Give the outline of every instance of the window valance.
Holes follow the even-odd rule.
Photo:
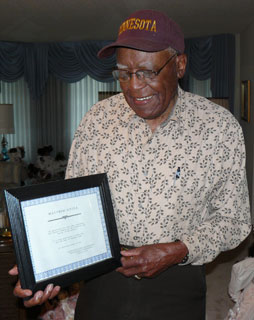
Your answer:
[[[115,65],[115,56],[101,60],[97,56],[97,52],[104,46],[110,43],[110,41],[86,41],[82,42],[70,42],[48,43],[22,43],[0,42],[0,80],[8,82],[15,81],[24,76],[32,96],[35,99],[39,98],[43,92],[46,83],[48,79],[49,74],[53,74],[57,78],[70,83],[79,81],[87,75],[91,76],[94,79],[103,82],[112,82],[113,78],[111,73],[112,69]]]

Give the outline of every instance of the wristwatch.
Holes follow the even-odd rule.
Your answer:
[[[180,264],[184,264],[188,261],[189,257],[189,256],[188,252],[183,259],[180,263]]]
[[[188,261],[189,255],[189,254],[188,252],[179,264],[184,264]],[[182,240],[177,239],[173,242],[179,242]]]

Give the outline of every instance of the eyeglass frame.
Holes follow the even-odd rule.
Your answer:
[[[148,69],[142,69],[138,70],[135,72],[131,72],[127,70],[123,69],[114,68],[112,72],[113,76],[115,79],[120,81],[121,82],[127,82],[131,80],[131,75],[135,74],[140,81],[142,81],[146,82],[150,80],[152,81],[155,77],[159,75],[160,73],[165,67],[174,57],[178,55],[178,53],[175,53],[170,57],[160,69],[156,71]],[[128,75],[128,79],[123,81],[119,79],[120,78],[115,75],[116,74],[114,73],[118,71],[125,71]],[[143,74],[143,76],[138,76],[138,72],[139,73],[144,71],[149,72],[154,75],[152,78],[147,77],[147,78],[144,76],[144,72]]]

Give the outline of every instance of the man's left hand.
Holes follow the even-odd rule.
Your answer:
[[[119,272],[128,277],[134,276],[151,278],[156,276],[160,273],[164,271],[169,267],[173,265],[177,264],[181,262],[188,252],[186,245],[183,242],[179,241],[178,242],[166,243],[162,243],[149,245],[145,245],[140,247],[128,250],[121,250],[122,257],[121,259],[122,267],[117,268],[116,271]]]

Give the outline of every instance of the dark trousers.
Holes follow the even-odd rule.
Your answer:
[[[196,266],[188,265],[186,266],[173,266],[155,278],[151,279],[144,278],[140,280],[133,278],[128,278],[114,271],[87,282],[81,290],[76,309],[75,316],[75,320],[169,320],[205,320],[205,311],[206,307],[205,303],[206,293],[205,266]]]

